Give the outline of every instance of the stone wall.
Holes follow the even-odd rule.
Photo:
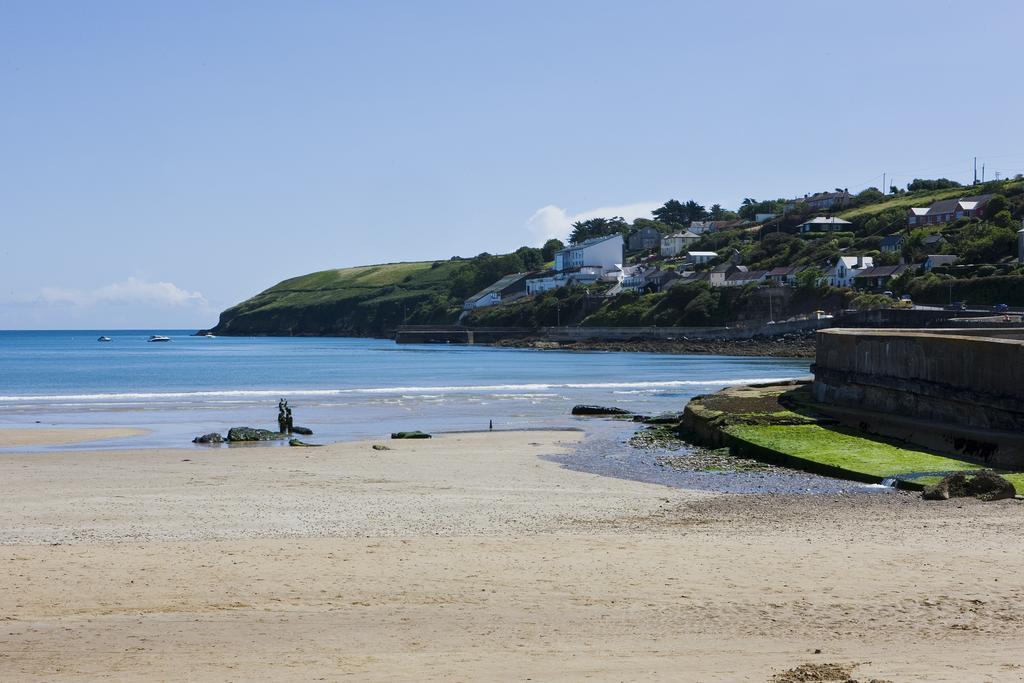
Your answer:
[[[1019,463],[1024,447],[1024,349],[1024,330],[868,330],[832,329],[819,332],[812,390],[816,402],[837,408],[837,416],[864,429],[909,440],[931,448],[977,457],[993,464]]]

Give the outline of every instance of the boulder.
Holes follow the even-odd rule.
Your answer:
[[[192,441],[193,443],[202,444],[218,444],[223,442],[224,438],[218,433],[210,433],[195,437]]]
[[[984,470],[979,472],[967,474],[960,472],[947,475],[939,482],[925,487],[922,497],[927,500],[946,500],[956,497],[975,497],[984,501],[991,501],[1012,498],[1016,495],[1016,490],[1011,482],[991,471]]]
[[[390,434],[392,439],[428,439],[433,437],[429,434],[425,433],[421,431],[404,431]]]
[[[248,427],[235,427],[228,430],[227,441],[232,442],[246,442],[281,440],[286,437],[281,433],[263,429],[259,429]]]
[[[314,444],[306,443],[296,438],[293,438],[288,441],[290,447],[319,447],[323,444]]]
[[[642,422],[655,425],[678,424],[682,419],[682,413],[674,412],[669,412],[645,418]]]
[[[620,415],[629,415],[631,412],[620,408],[591,405],[575,405],[570,413],[573,415],[590,415],[597,416]]]
[[[376,451],[385,451],[392,450],[392,449],[385,445],[379,444],[373,444],[372,449]]]
[[[1015,486],[1005,478],[990,471],[983,471],[976,474],[967,481],[968,494],[984,501],[991,501],[1014,498],[1016,494]]]
[[[313,431],[309,428],[304,427],[300,426],[292,426],[292,432],[297,434],[304,435],[312,435]]]

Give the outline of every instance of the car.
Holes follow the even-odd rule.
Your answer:
[[[909,294],[904,294],[900,296],[900,301],[905,302],[912,302],[912,298]]]
[[[964,310],[968,307],[965,301],[954,301],[944,307],[945,310],[950,310],[957,311]]]
[[[894,298],[894,293],[891,291],[886,290],[882,294],[882,295],[890,298]]]
[[[1002,304],[997,304],[992,307],[992,311],[998,313],[1003,313],[1007,312],[1009,308],[1007,304],[1000,303]]]

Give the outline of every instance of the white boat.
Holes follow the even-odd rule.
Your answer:
[[[100,336],[97,340],[97,341],[102,342],[109,342],[113,340],[110,337],[106,336]]]
[[[151,335],[148,340],[150,342],[167,342],[171,341],[170,337],[159,335]]]

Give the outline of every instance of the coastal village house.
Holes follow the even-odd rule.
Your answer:
[[[835,287],[849,287],[853,286],[855,276],[866,269],[873,267],[873,258],[864,256],[841,256],[836,261],[828,270],[825,277],[829,285]]]
[[[782,266],[769,270],[766,275],[765,279],[774,284],[779,285],[794,285],[796,282],[796,276],[801,272],[807,268],[807,266]]]
[[[701,240],[701,237],[691,232],[687,231],[674,233],[661,238],[660,249],[661,256],[668,258],[674,257],[688,250],[690,246]]]
[[[465,300],[463,308],[467,311],[512,301],[526,295],[526,273],[517,273],[503,277],[503,278]]]
[[[727,286],[727,281],[730,275],[740,272],[745,273],[748,269],[744,266],[727,262],[715,266],[709,273],[708,283],[713,287],[720,287]]]
[[[608,236],[595,238],[565,248],[554,253],[554,270],[526,279],[526,289],[528,294],[534,294],[574,284],[591,284],[619,270],[624,260],[624,243],[621,233]]]
[[[900,234],[894,234],[886,237],[881,241],[880,248],[882,252],[891,253],[897,253],[901,252],[906,239],[904,235]]]
[[[740,227],[750,224],[749,221],[742,219],[731,219],[727,220],[692,221],[688,229],[691,232],[698,235],[715,232],[728,229]]]
[[[647,251],[659,248],[662,235],[656,228],[650,226],[646,226],[637,230],[630,234],[628,242],[628,249],[631,251]]]
[[[835,217],[817,217],[801,224],[797,227],[800,233],[845,231],[852,223]]]
[[[792,211],[798,207],[805,207],[811,211],[822,211],[838,209],[847,206],[851,202],[852,198],[849,192],[844,190],[833,192],[822,192],[790,200],[785,204],[784,209],[787,212]]]
[[[893,266],[880,266],[867,268],[854,275],[853,279],[855,287],[859,289],[882,291],[886,289],[892,279],[899,276],[910,267],[907,265],[895,265]]]
[[[705,264],[719,257],[718,254],[712,251],[688,251],[686,261],[693,265],[700,265]]]
[[[922,268],[926,271],[930,271],[937,266],[946,266],[955,265],[960,259],[954,255],[942,255],[934,254],[927,256],[922,264]]]
[[[908,225],[913,226],[941,224],[948,223],[961,218],[967,218],[979,216],[989,201],[993,198],[994,194],[985,194],[976,196],[938,201],[926,208],[915,207],[908,209]]]

